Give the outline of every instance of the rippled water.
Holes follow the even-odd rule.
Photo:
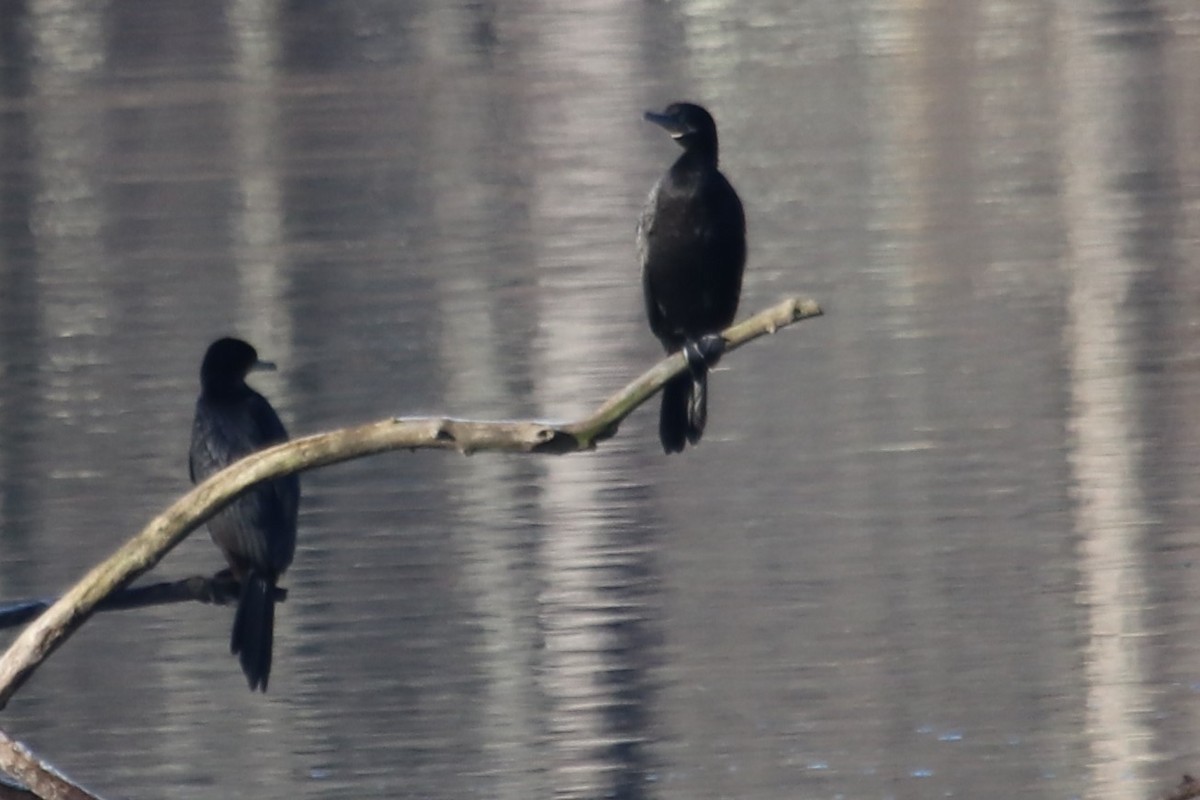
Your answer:
[[[1151,798],[1200,766],[1200,596],[1195,575],[1200,539],[1200,17],[1190,2],[982,0],[905,6],[856,1],[488,3],[472,2],[109,3],[26,0],[0,10],[0,599],[58,593],[187,488],[186,453],[199,358],[211,338],[236,332],[282,367],[257,381],[296,434],[399,414],[568,418],[588,410],[659,356],[643,318],[632,231],[645,192],[678,151],[639,112],[682,97],[707,103],[721,126],[724,167],[746,201],[751,244],[743,313],[796,293],[818,298],[828,313],[730,356],[716,376],[706,441],[680,458],[660,455],[652,409],[642,409],[599,452],[565,458],[394,454],[306,474],[300,548],[286,584],[269,695],[251,695],[226,647],[231,610],[186,605],[95,617],[48,662],[0,716],[0,725],[100,792],[127,797],[702,798]],[[195,535],[157,568],[163,578],[215,571],[222,561],[205,535]]]

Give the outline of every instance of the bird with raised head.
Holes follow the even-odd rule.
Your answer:
[[[212,539],[224,555],[234,576],[240,583],[240,593],[231,636],[231,651],[237,655],[251,689],[266,691],[272,663],[274,616],[277,580],[290,564],[295,551],[300,488],[298,476],[294,474],[257,484],[211,518],[207,524]],[[198,483],[253,452],[288,440],[286,429],[268,400],[245,383],[251,370],[274,369],[273,364],[259,360],[256,350],[242,339],[222,338],[209,345],[200,370],[201,390],[196,403],[189,457],[189,470],[192,483]]]
[[[696,444],[703,434],[707,416],[707,361],[696,355],[696,342],[727,327],[734,319],[738,305],[746,256],[745,212],[736,191],[718,168],[718,139],[715,121],[705,108],[691,103],[672,103],[662,112],[646,112],[644,118],[662,128],[685,150],[652,188],[638,225],[638,240],[645,305],[651,329],[669,354],[683,349],[688,353],[690,370],[666,383],[661,402],[659,436],[665,453],[681,452],[687,443]]]

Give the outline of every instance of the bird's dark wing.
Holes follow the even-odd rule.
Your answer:
[[[705,177],[698,193],[699,197],[693,208],[704,211],[703,216],[698,219],[699,227],[698,233],[707,246],[732,247],[734,251],[725,253],[737,262],[744,262],[746,230],[743,205],[735,190],[722,173],[714,172]],[[732,258],[740,252],[740,258]]]
[[[292,475],[259,484],[247,491],[210,521],[209,528],[223,548],[234,549],[234,555],[243,561],[281,571],[289,564],[294,550],[300,491],[298,476]],[[201,481],[249,454],[287,440],[286,430],[267,400],[255,392],[251,392],[230,403],[213,403],[202,398],[198,400],[189,461],[193,481]]]
[[[708,210],[700,222],[698,231],[705,257],[696,260],[705,269],[696,282],[704,288],[704,305],[714,327],[723,328],[732,322],[739,302],[746,255],[746,234],[744,208],[734,188],[720,172],[713,172],[702,186],[704,200],[697,206]]]
[[[637,244],[640,263],[644,272],[649,255],[650,241],[654,233],[655,215],[661,183],[657,181],[646,200],[637,224]]]
[[[202,398],[197,401],[189,453],[189,474],[193,483],[201,482],[249,452],[247,445],[236,434],[236,425],[232,424],[218,406]]]
[[[290,561],[294,547],[300,496],[300,484],[298,475],[293,474],[258,485],[254,494],[260,522],[265,528],[280,534],[269,538],[273,544],[271,558],[280,570]],[[247,407],[259,440],[254,450],[263,449],[287,441],[289,437],[282,422],[268,401],[256,392]]]
[[[669,323],[663,309],[654,271],[651,267],[651,261],[654,255],[655,242],[658,235],[659,199],[662,189],[662,181],[658,181],[653,187],[648,197],[638,222],[637,233],[637,244],[640,264],[644,303],[651,331],[670,349],[679,335]]]

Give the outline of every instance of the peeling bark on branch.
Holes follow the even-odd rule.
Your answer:
[[[22,795],[20,789],[4,786],[4,796],[16,798],[33,796],[47,800],[100,800],[97,796],[73,783],[54,768],[41,760],[23,745],[0,732],[0,768],[28,788],[30,794]]]

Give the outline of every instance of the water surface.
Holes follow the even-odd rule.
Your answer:
[[[645,192],[678,151],[639,113],[684,97],[708,104],[720,122],[724,168],[745,199],[751,240],[743,313],[796,293],[819,299],[828,313],[734,354],[713,378],[709,430],[701,447],[668,459],[657,448],[655,411],[643,408],[596,453],[559,458],[393,454],[306,474],[299,549],[280,612],[270,693],[251,695],[226,647],[231,610],[184,606],[97,616],[49,661],[4,711],[3,728],[108,796],[300,798],[1149,798],[1200,767],[1200,598],[1194,573],[1200,534],[1200,20],[1188,0],[934,3],[911,8],[859,1],[489,3],[485,2],[95,3],[82,0],[17,0],[0,14],[0,598],[58,593],[187,488],[186,453],[199,359],[211,338],[241,334],[282,369],[256,380],[296,434],[403,414],[566,419],[586,412],[659,356],[643,318],[632,231]],[[165,579],[217,570],[221,558],[202,533],[188,540],[155,571]]]

